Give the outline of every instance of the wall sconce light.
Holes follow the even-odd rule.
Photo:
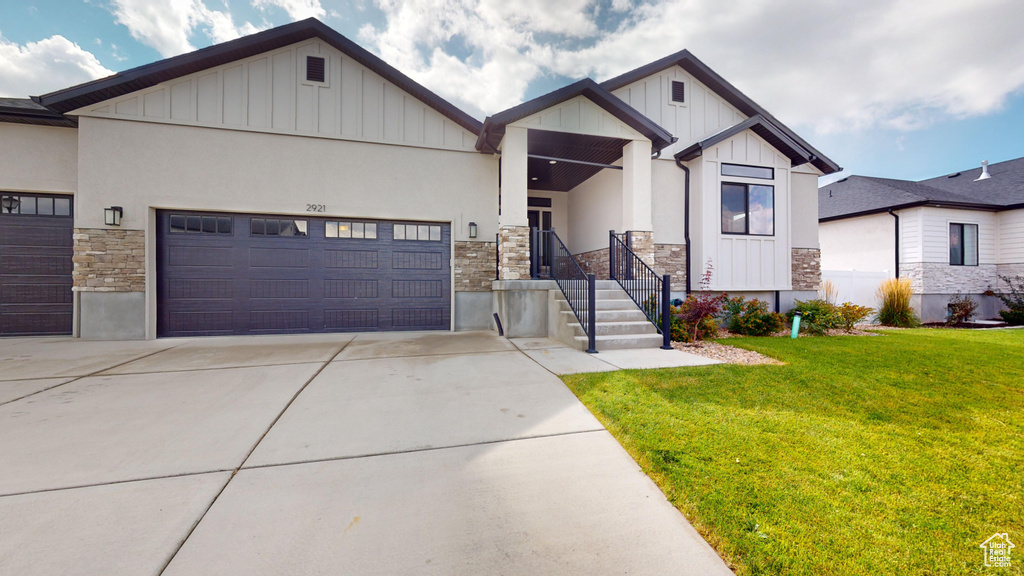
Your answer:
[[[478,228],[477,224],[474,222],[470,222],[469,225],[469,237],[473,239],[477,238]]]
[[[112,206],[104,209],[104,220],[106,225],[111,226],[120,226],[123,213],[123,208],[119,206]]]
[[[16,197],[12,196],[4,196],[0,202],[0,207],[8,213],[13,213],[20,205],[20,199]]]

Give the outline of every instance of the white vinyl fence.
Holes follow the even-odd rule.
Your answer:
[[[892,277],[890,271],[848,271],[822,270],[822,280],[831,280],[838,290],[837,303],[851,302],[858,305],[877,308],[878,304],[876,294],[876,290],[883,281]]]

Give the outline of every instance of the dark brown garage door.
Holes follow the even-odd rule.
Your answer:
[[[14,193],[0,193],[0,336],[31,335],[55,335],[70,334],[72,330],[72,236],[73,232],[72,199],[68,197]]]
[[[158,335],[169,336],[411,330],[447,330],[451,322],[450,228],[448,224],[350,219],[163,211],[158,213]]]

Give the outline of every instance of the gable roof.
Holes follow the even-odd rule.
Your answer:
[[[478,134],[481,127],[480,122],[315,18],[303,20],[118,73],[114,75],[33,98],[38,103],[52,111],[61,114],[203,70],[263,53],[313,38],[319,38],[401,89],[412,95],[470,132]]]
[[[0,122],[65,127],[77,127],[77,120],[52,111],[36,103],[29,99],[0,97]]]
[[[680,151],[674,157],[680,160],[688,161],[702,155],[703,151],[720,143],[748,129],[752,130],[772,146],[787,156],[791,161],[793,166],[798,166],[812,161],[814,154],[787,136],[783,130],[759,114],[753,116],[706,139],[696,143]]]
[[[1024,208],[1024,158],[989,165],[990,179],[974,182],[981,172],[981,168],[916,182],[903,180],[856,176],[852,176],[821,187],[818,192],[819,221],[823,222],[924,205],[995,211],[1020,208]]]
[[[810,153],[811,157],[809,161],[824,174],[830,174],[841,170],[840,166],[817,150],[769,113],[698,59],[687,50],[683,50],[605,81],[600,85],[609,91],[613,91],[674,66],[679,66],[699,81],[724,99],[748,117],[761,116],[764,120],[773,125],[788,138]]]
[[[585,78],[569,85],[493,115],[486,118],[476,144],[477,150],[484,151],[485,147],[495,153],[503,137],[507,125],[579,96],[585,97],[633,129],[650,139],[654,148],[659,151],[676,140],[668,131],[661,127],[589,78]]]

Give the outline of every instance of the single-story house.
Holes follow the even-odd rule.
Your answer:
[[[952,296],[958,293],[972,296],[980,305],[979,316],[985,318],[997,317],[1002,303],[985,292],[1006,289],[998,277],[1024,275],[1024,157],[1012,160],[960,171],[916,182],[872,177],[852,176],[819,188],[819,229],[823,275],[838,285],[841,298],[859,299],[861,304],[875,306],[873,291],[881,278],[898,277],[911,279],[914,291],[913,306],[924,322],[938,322],[947,319],[947,306]]]
[[[0,184],[4,205],[0,219],[0,335],[67,333],[85,338],[134,339],[178,336],[339,331],[496,329],[495,312],[509,335],[546,335],[548,329],[550,280],[535,280],[543,269],[552,274],[547,250],[531,250],[531,228],[553,230],[580,268],[607,279],[613,230],[657,274],[670,274],[673,298],[694,289],[708,261],[715,267],[711,289],[750,294],[782,305],[814,292],[819,284],[816,178],[840,168],[686,50],[600,83],[588,78],[489,117],[482,123],[314,18],[308,19],[29,99],[0,99]]]

